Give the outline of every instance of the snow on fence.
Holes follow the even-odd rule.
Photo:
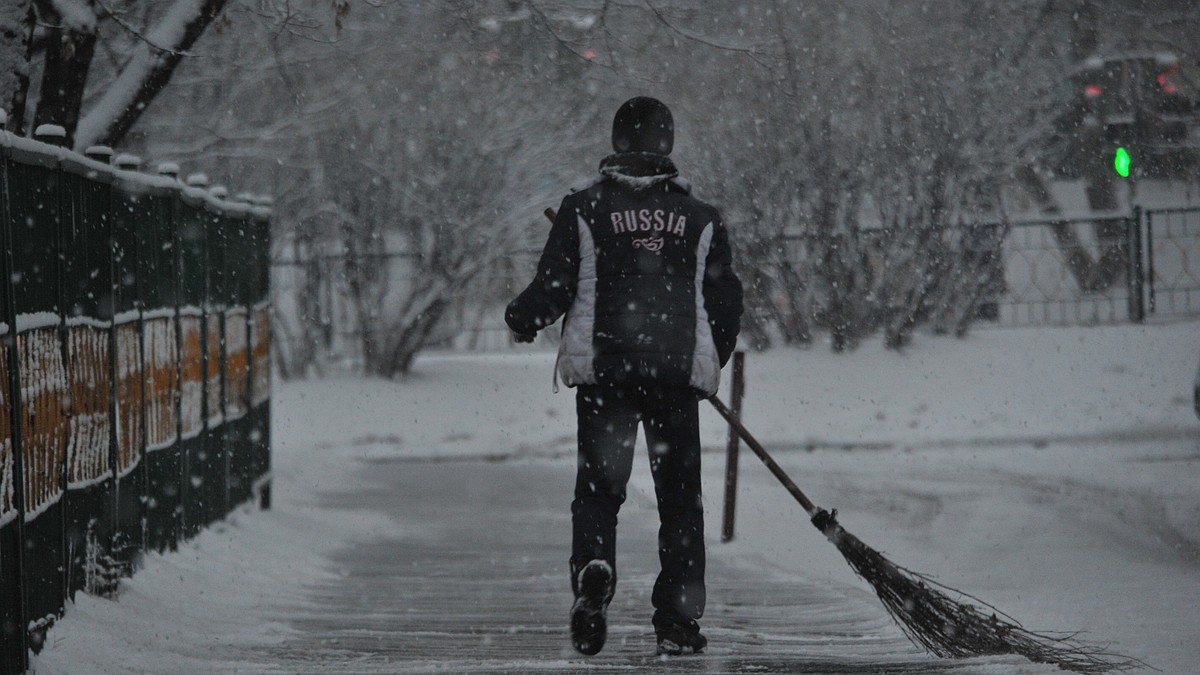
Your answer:
[[[174,166],[164,165],[157,176],[138,172],[136,159],[96,148],[82,156],[51,143],[12,136],[0,128],[0,403],[0,672],[21,672],[27,664],[27,649],[39,649],[46,631],[77,591],[112,595],[121,576],[131,574],[140,551],[171,549],[242,503],[255,499],[268,507],[270,482],[269,393],[269,207],[263,199],[228,200],[200,180],[182,183]]]

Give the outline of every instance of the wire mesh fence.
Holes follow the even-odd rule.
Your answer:
[[[1032,219],[958,225],[938,234],[943,251],[955,257],[959,277],[977,288],[968,319],[973,326],[1037,327],[1046,326],[1103,325],[1200,316],[1200,207],[1181,209],[1130,210],[1129,214]],[[344,282],[342,258],[333,253],[311,255],[293,248],[272,263],[273,286],[277,289],[278,356],[298,361],[319,360],[353,365],[361,360],[360,337],[349,285]],[[453,299],[453,309],[443,321],[431,347],[459,351],[494,351],[514,348],[503,321],[503,307],[532,277],[540,251],[522,248],[501,259]],[[759,301],[779,309],[770,315],[780,322],[808,311],[801,319],[820,326],[820,304],[803,295],[816,293],[822,248],[812,235],[782,236],[765,255],[737,261],[750,294],[764,295]],[[929,267],[896,262],[896,234],[883,229],[864,229],[852,234],[858,281],[876,312],[884,316],[901,312],[913,294],[905,292]],[[409,282],[411,256],[403,252],[384,253],[390,283],[400,287]],[[547,329],[537,339],[553,344],[557,336]]]
[[[1058,219],[1015,223],[1004,243],[1005,291],[995,299],[1000,310],[997,320],[1004,325],[1089,325],[1200,317],[1200,207],[1166,209],[1135,209],[1126,217]]]

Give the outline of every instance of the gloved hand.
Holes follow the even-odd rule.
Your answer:
[[[530,335],[522,334],[510,331],[513,340],[517,343],[533,343],[535,339],[536,335]]]

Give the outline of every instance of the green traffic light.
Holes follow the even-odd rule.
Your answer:
[[[1114,167],[1116,171],[1121,177],[1126,178],[1129,176],[1132,161],[1129,152],[1123,147],[1118,147],[1115,153],[1114,160]]]

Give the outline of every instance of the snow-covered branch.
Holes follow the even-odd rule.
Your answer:
[[[181,56],[190,56],[192,55],[176,51],[172,48],[151,42],[141,31],[122,18],[119,13],[115,12],[105,4],[103,0],[94,0],[98,7],[119,26],[136,39],[144,42],[152,48],[161,52],[165,52]],[[63,2],[69,0],[57,0],[56,1]]]
[[[94,8],[90,6],[81,0],[48,0],[50,8],[59,17],[60,25],[63,29],[84,33],[95,33],[97,25],[97,18]]]
[[[142,42],[135,46],[128,61],[118,76],[96,103],[80,120],[76,130],[75,147],[82,148],[101,142],[113,146],[125,135],[160,90],[165,87],[172,73],[182,57],[225,6],[227,0],[175,0],[154,26],[144,34]]]

